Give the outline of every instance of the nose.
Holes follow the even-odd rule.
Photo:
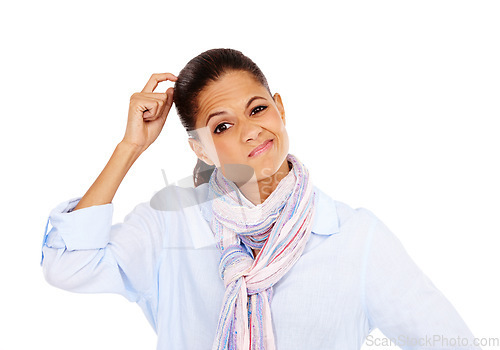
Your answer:
[[[262,128],[261,126],[254,122],[245,120],[245,121],[240,122],[242,123],[241,133],[242,141],[246,143],[247,142],[258,139],[261,132],[262,132]]]

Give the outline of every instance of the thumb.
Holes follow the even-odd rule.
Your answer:
[[[167,94],[167,103],[170,107],[171,106],[173,102],[173,97],[174,89],[175,88],[171,87],[167,89],[165,93]]]

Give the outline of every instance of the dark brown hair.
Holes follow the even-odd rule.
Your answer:
[[[237,50],[225,48],[207,50],[190,60],[177,76],[178,78],[174,85],[174,93],[173,98],[178,115],[189,136],[197,139],[195,131],[196,118],[199,110],[198,97],[201,91],[211,82],[215,82],[225,74],[231,71],[245,71],[249,73],[261,84],[266,88],[272,97],[266,78],[258,66],[249,58],[241,52]],[[196,187],[204,183],[208,182],[215,166],[211,166],[199,159],[193,171],[193,180]]]

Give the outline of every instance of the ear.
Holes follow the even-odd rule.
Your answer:
[[[286,125],[285,114],[284,107],[280,96],[279,93],[275,93],[273,97],[274,100],[279,111],[284,124]]]
[[[208,157],[205,152],[203,147],[199,141],[193,138],[188,138],[188,141],[191,148],[195,153],[198,158],[204,162],[209,165],[214,165],[214,164]]]

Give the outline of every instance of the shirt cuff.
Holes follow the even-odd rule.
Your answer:
[[[112,203],[92,206],[72,211],[83,197],[76,197],[60,203],[50,212],[49,218],[52,228],[49,233],[45,232],[44,244],[48,246],[49,236],[50,235],[50,241],[58,241],[57,237],[61,238],[66,248],[71,251],[73,250],[96,249],[104,248],[109,241],[112,223],[113,207]]]

